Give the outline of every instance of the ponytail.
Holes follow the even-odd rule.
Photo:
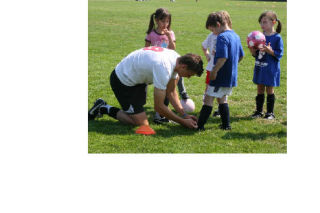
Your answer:
[[[169,18],[168,30],[170,30],[171,22],[171,15],[167,9],[163,8],[158,8],[150,17],[149,27],[146,33],[149,34],[154,28],[154,20],[162,20],[167,17]]]
[[[279,19],[277,19],[278,23],[276,30],[277,33],[280,33],[282,28],[282,25]]]
[[[148,34],[153,30],[154,26],[154,19],[155,13],[151,14],[150,18],[149,27],[146,33]]]

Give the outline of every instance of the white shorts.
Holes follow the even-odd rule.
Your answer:
[[[230,96],[232,93],[232,87],[218,87],[216,92],[215,90],[217,89],[213,86],[208,85],[207,92],[206,90],[206,95],[217,98],[222,98],[224,96]]]

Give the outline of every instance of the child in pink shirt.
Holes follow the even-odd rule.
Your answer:
[[[174,32],[170,29],[171,23],[171,15],[166,8],[159,8],[151,15],[150,20],[149,27],[147,31],[147,35],[145,38],[145,47],[152,46],[157,46],[161,47],[175,50],[176,48],[175,40],[175,36]],[[188,99],[189,97],[187,93],[184,84],[182,76],[178,82],[178,87],[179,93],[182,99]],[[154,117],[154,122],[158,124],[165,122],[169,122],[168,118],[162,117],[157,111]],[[166,97],[165,101],[165,105],[169,105],[169,101]],[[154,19],[157,25],[155,27]]]

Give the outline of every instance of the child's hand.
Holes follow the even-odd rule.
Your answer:
[[[274,55],[274,52],[271,46],[270,42],[269,41],[268,45],[265,45],[259,50],[265,52],[271,55]]]
[[[217,72],[215,71],[211,71],[210,76],[210,80],[215,80],[217,76]]]
[[[211,58],[210,59],[210,55],[211,54],[207,53],[205,55],[208,62],[209,62]]]
[[[168,29],[164,29],[163,31],[166,36],[171,37],[170,31]]]
[[[248,47],[252,55],[255,55],[257,50],[259,50],[257,48],[253,46],[254,47]]]

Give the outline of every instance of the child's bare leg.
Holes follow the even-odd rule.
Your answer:
[[[265,85],[259,84],[257,86],[257,94],[259,95],[260,94],[264,94],[265,90]]]

